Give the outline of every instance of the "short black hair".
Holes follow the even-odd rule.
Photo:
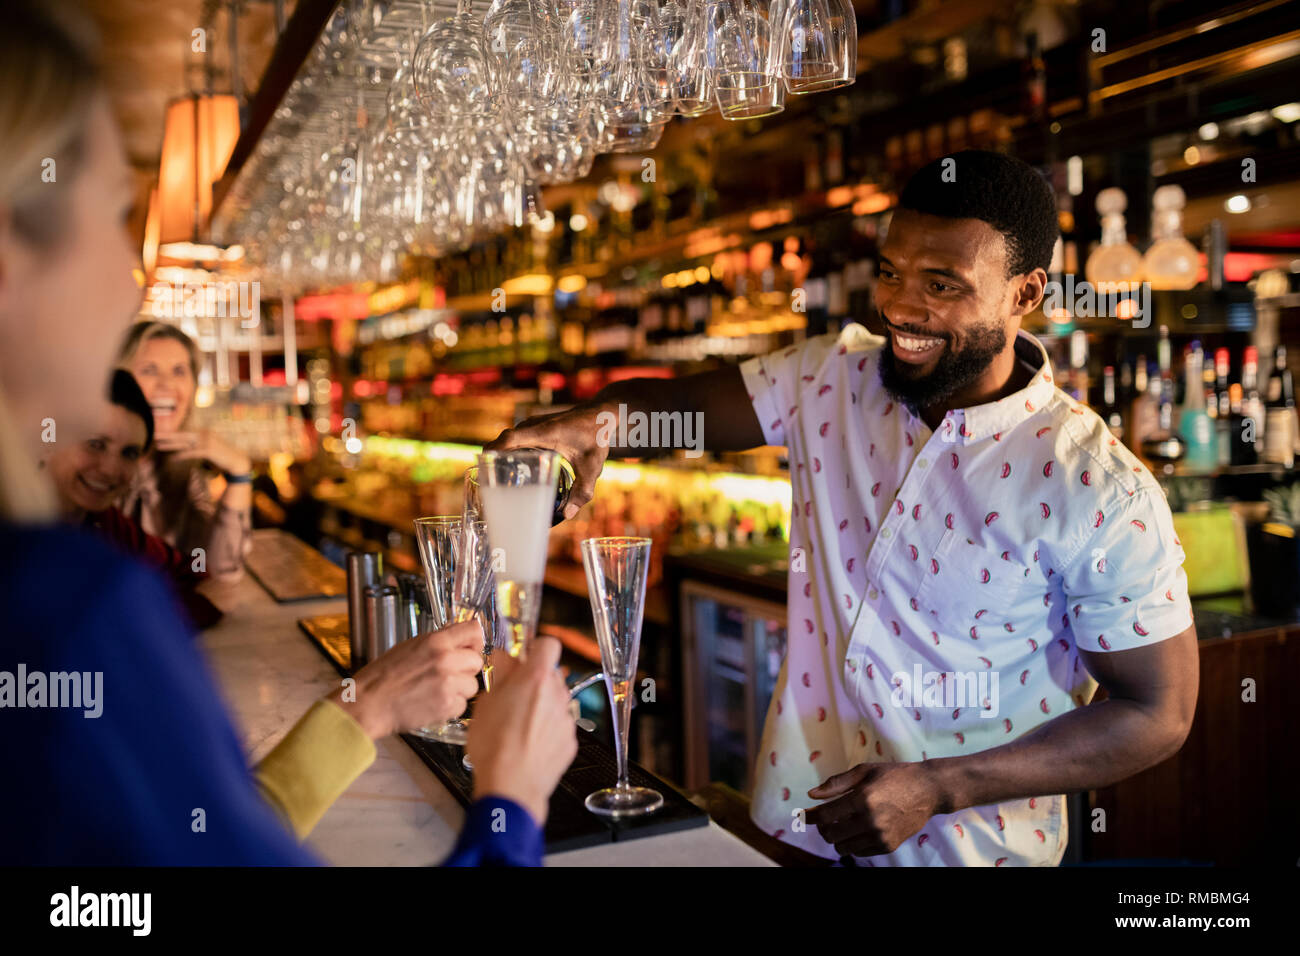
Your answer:
[[[146,441],[142,451],[147,452],[151,448],[154,435],[154,421],[151,407],[135,378],[129,371],[121,368],[114,370],[110,383],[109,396],[111,403],[123,408],[141,418],[146,427]]]
[[[1008,277],[1025,274],[1037,268],[1048,269],[1059,233],[1056,203],[1051,186],[1042,175],[1022,160],[1000,153],[982,150],[964,150],[933,161],[920,169],[909,179],[899,198],[898,207],[945,218],[971,218],[984,221],[1004,236],[1007,248]]]

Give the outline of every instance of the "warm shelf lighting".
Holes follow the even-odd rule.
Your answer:
[[[505,281],[503,288],[507,294],[540,296],[550,294],[553,288],[553,280],[549,274],[541,273],[534,273],[514,277]]]
[[[870,215],[882,212],[890,208],[893,203],[892,195],[886,193],[877,193],[858,200],[852,207],[853,214],[859,216]]]
[[[1271,110],[1272,116],[1280,122],[1285,123],[1292,123],[1300,120],[1300,102],[1291,102],[1276,107]]]

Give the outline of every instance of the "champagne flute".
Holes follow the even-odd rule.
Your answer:
[[[494,650],[505,645],[501,630],[501,624],[496,595],[497,588],[492,560],[492,553],[489,546],[486,574],[487,586],[480,617],[485,636],[483,652],[484,666],[482,673],[484,690],[490,692],[492,670],[491,657]],[[479,466],[469,466],[464,475],[464,493],[462,509],[462,520],[466,523],[477,522],[485,525],[482,504],[482,494],[478,479]]]
[[[592,792],[585,800],[586,809],[599,815],[615,817],[641,815],[653,812],[663,805],[663,795],[654,789],[630,786],[627,751],[633,688],[638,658],[651,544],[650,538],[608,537],[585,539],[581,544],[592,610],[614,722],[618,777],[616,786]]]
[[[485,523],[456,516],[438,516],[417,519],[415,523],[420,556],[425,569],[434,623],[437,629],[472,620],[486,605],[491,577],[491,553],[489,549]],[[417,729],[417,735],[447,743],[463,745],[466,741],[467,723],[459,718],[447,721],[439,727]],[[485,645],[492,641],[485,628]]]
[[[555,507],[561,457],[553,451],[541,449],[515,449],[501,452],[486,452],[479,456],[478,483],[492,551],[492,569],[496,576],[498,609],[508,625],[506,651],[513,657],[520,657],[535,634],[540,609],[548,545],[548,533]]]

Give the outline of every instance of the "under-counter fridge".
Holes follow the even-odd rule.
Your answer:
[[[766,714],[786,651],[785,567],[788,551],[784,547],[695,554],[675,564],[670,578],[681,636],[682,702],[685,783],[688,791],[719,781],[751,796],[754,768]]]

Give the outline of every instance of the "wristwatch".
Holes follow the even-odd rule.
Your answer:
[[[252,473],[232,474],[223,472],[223,476],[228,484],[232,485],[241,484],[248,484],[252,482],[253,478]]]

